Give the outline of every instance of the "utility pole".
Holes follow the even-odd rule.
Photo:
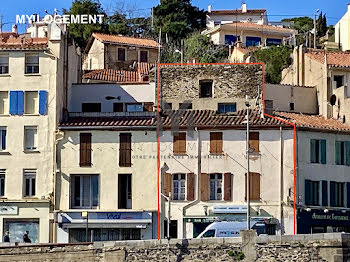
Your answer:
[[[2,33],[3,21],[3,15],[0,15],[0,33]]]
[[[167,196],[162,193],[160,193],[162,197],[164,197],[168,202],[168,208],[167,225],[167,243],[168,241],[167,250],[167,262],[171,261],[170,260],[170,232],[171,214],[171,192],[169,192],[169,196]]]
[[[182,38],[181,43],[181,63],[185,62],[184,61],[184,41]]]
[[[154,7],[152,7],[151,10],[151,26],[153,32],[154,29]]]
[[[316,46],[316,37],[317,33],[316,24],[316,17],[317,13],[321,10],[317,9],[314,15],[314,49],[318,48]]]
[[[248,98],[248,96],[246,96],[246,100],[245,104],[247,108],[246,119],[247,123],[246,136],[246,148],[247,166],[247,178],[246,176],[247,182],[246,188],[247,196],[247,230],[250,230],[250,168],[249,149],[250,151],[249,144],[249,110],[250,104]]]

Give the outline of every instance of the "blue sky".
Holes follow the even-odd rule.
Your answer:
[[[248,8],[263,8],[267,9],[270,21],[278,21],[285,17],[298,16],[312,16],[316,9],[322,10],[327,16],[328,24],[335,24],[344,14],[347,8],[347,4],[350,0],[335,0],[331,1],[309,0],[296,0],[292,1],[274,0],[265,1],[257,0],[246,0]],[[16,14],[30,14],[37,13],[43,17],[45,9],[52,13],[55,7],[59,10],[70,7],[72,0],[1,0],[0,13],[3,17],[4,24],[3,31],[9,31],[11,28],[11,24],[15,22],[16,18]],[[158,4],[160,0],[100,0],[104,9],[110,12],[115,9],[134,10],[134,15],[146,15],[150,14],[150,8]],[[241,0],[192,0],[193,4],[203,9],[207,9],[208,4],[212,4],[212,9],[234,9],[239,8],[241,4]]]

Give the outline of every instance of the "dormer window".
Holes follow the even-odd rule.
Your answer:
[[[200,88],[200,92],[199,97],[202,98],[208,98],[213,97],[213,80],[200,80],[199,83]]]

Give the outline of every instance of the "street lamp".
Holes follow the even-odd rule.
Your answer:
[[[164,195],[166,194],[160,193],[162,197],[164,197],[168,202],[168,208],[167,225],[167,231],[168,247],[167,261],[169,262],[170,260],[170,226],[171,210],[170,212],[171,206],[171,192],[169,192],[169,196]]]
[[[317,32],[316,25],[316,17],[317,15],[320,11],[320,9],[318,9],[315,11],[314,18],[314,49],[316,49],[316,36]]]

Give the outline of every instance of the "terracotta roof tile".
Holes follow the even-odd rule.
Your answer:
[[[307,115],[295,113],[281,112],[275,112],[276,116],[282,117],[284,119],[291,122],[296,124],[296,126],[301,128],[320,129],[328,130],[341,131],[350,131],[350,124],[342,123],[341,121],[329,118],[329,119],[319,115]]]
[[[21,36],[15,33],[7,32],[3,33],[0,33],[0,49],[7,50],[20,50],[24,49],[37,50],[42,50],[47,48],[48,44],[48,38],[29,38]]]
[[[112,35],[97,33],[93,33],[92,36],[102,42],[117,43],[121,44],[139,46],[153,48],[158,48],[159,44],[155,41],[153,39],[137,38],[133,37],[116,35]]]
[[[327,57],[327,65],[331,67],[350,67],[350,52],[323,52],[325,51],[317,52],[313,51],[311,52],[307,52],[306,55],[307,56],[321,63],[324,63],[325,59],[325,54]]]
[[[292,29],[269,25],[263,25],[254,23],[246,22],[235,22],[233,23],[226,23],[219,26],[220,27],[224,29],[240,28],[247,29],[256,29],[262,31],[262,30],[269,31],[274,31],[284,33],[288,33],[292,34],[292,33],[296,32],[296,31]]]
[[[266,9],[248,9],[247,12],[242,12],[242,9],[237,9],[233,10],[214,10],[210,12],[208,12],[209,16],[211,14],[228,15],[245,14],[250,14],[255,13],[253,14],[259,13],[257,14],[265,13],[266,11]]]

